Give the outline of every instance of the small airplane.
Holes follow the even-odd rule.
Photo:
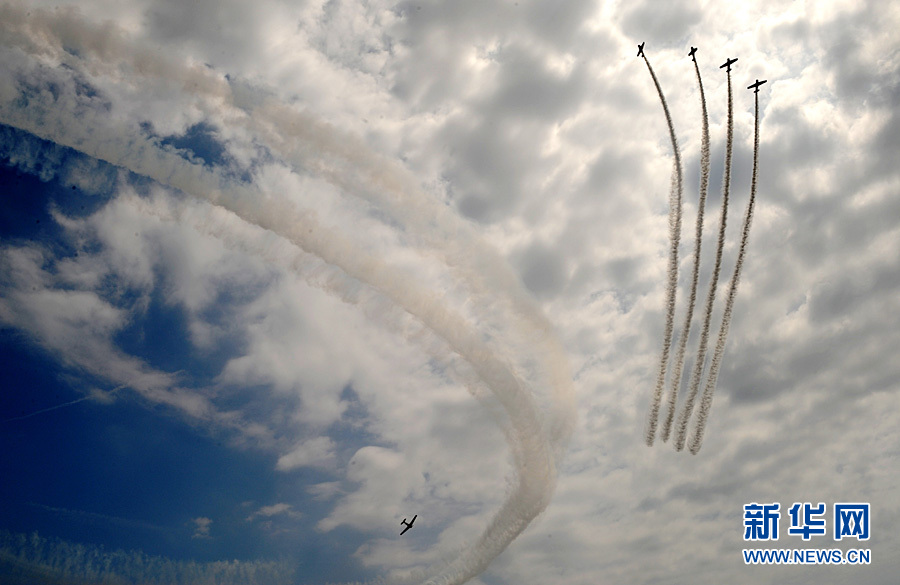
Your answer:
[[[405,517],[401,522],[402,525],[405,525],[405,527],[400,534],[401,536],[407,532],[413,525],[418,515],[414,515],[413,519],[409,522],[406,521]]]
[[[761,81],[757,79],[755,83],[747,87],[747,89],[755,89],[754,93],[758,93],[759,89],[759,85],[760,86],[768,81],[767,80],[763,80]]]
[[[729,58],[724,64],[719,67],[721,68],[725,68],[727,67],[726,71],[729,72],[731,71],[731,65],[737,61],[739,59],[735,58],[732,58],[734,59]]]
[[[695,63],[696,61],[696,59],[695,54],[697,50],[697,48],[692,46],[690,51],[689,54],[689,55]]]
[[[638,45],[638,51],[637,55],[638,57],[643,56],[643,51],[645,43],[646,42],[643,42]]]

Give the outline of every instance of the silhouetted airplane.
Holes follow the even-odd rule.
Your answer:
[[[696,59],[695,54],[697,50],[697,48],[695,47],[691,47],[689,54],[689,55],[695,63],[696,61]]]
[[[719,67],[721,68],[725,68],[727,67],[726,71],[729,72],[731,71],[731,65],[737,61],[739,59],[735,58],[731,59],[729,58],[724,64]]]
[[[759,89],[759,85],[760,86],[768,81],[767,80],[763,80],[761,81],[757,79],[755,83],[747,87],[747,89],[755,89],[754,93],[758,93]]]
[[[405,527],[400,534],[401,536],[407,532],[413,525],[418,515],[414,515],[413,519],[409,522],[406,521],[405,517],[401,522],[402,525],[405,525]]]
[[[638,51],[637,55],[638,57],[643,56],[643,51],[645,42],[642,42],[642,43],[638,45]]]

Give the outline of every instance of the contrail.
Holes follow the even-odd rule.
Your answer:
[[[49,412],[69,406],[74,405],[87,400],[97,400],[97,395],[91,394],[77,399],[35,411],[27,414],[9,418],[0,421],[0,423],[5,423],[27,419]],[[107,392],[102,393],[111,396],[127,386],[124,385],[120,385]]]
[[[464,359],[505,410],[510,428],[506,430],[517,476],[507,498],[479,539],[447,568],[428,579],[429,583],[461,584],[483,571],[547,505],[554,489],[557,460],[571,430],[571,386],[559,343],[549,344],[553,351],[542,364],[553,385],[552,411],[548,423],[539,415],[532,392],[539,388],[529,383],[464,317],[447,306],[440,294],[425,290],[402,271],[385,264],[362,247],[324,227],[311,211],[299,210],[283,199],[267,198],[254,187],[231,181],[216,169],[207,169],[188,161],[107,114],[63,84],[57,93],[43,92],[30,97],[26,107],[15,98],[23,89],[4,91],[0,100],[0,121],[40,137],[74,149],[224,208],[246,221],[282,237],[384,295],[445,341],[449,348]],[[511,326],[543,330],[550,337],[553,329],[519,286],[508,267],[492,272],[503,263],[480,242],[463,222],[434,212],[441,205],[417,203],[418,192],[409,190],[410,181],[401,173],[379,167],[383,161],[360,144],[349,146],[337,132],[321,123],[283,129],[277,115],[288,111],[268,105],[242,117],[232,108],[223,117],[230,122],[236,117],[268,145],[287,150],[291,139],[300,141],[299,151],[311,158],[307,168],[358,195],[356,188],[398,215],[423,243],[434,248],[465,280],[475,298],[489,308],[498,292],[505,296],[517,317]],[[134,65],[133,70],[184,83],[186,89],[230,99],[228,87],[193,70],[161,62],[122,40],[124,33],[104,27],[95,30],[98,47],[91,60],[63,52],[67,65],[80,74],[116,76],[104,60],[125,59]],[[23,10],[0,6],[4,43],[25,45],[25,55],[59,54],[60,36],[65,35],[67,47],[93,43],[71,13],[64,13],[59,33],[29,35],[28,27],[38,16],[54,25],[53,17],[39,10],[30,21]],[[429,240],[427,227],[440,226],[442,238],[453,233],[460,242],[443,243]],[[417,204],[420,215],[403,212],[404,203]],[[529,351],[539,355],[548,342]],[[391,195],[386,201],[377,199],[379,192]],[[285,131],[280,144],[277,139],[280,129]],[[19,56],[14,66],[23,67]],[[9,74],[10,81],[21,77]]]
[[[733,307],[745,255],[756,195],[758,167],[759,133],[759,122],[758,87],[755,96],[755,119],[753,167],[749,202],[745,213],[739,250],[733,274],[731,280],[722,322],[703,395],[700,404],[697,421],[689,447],[691,453],[696,455],[702,444],[703,435],[708,415],[711,407],[721,361],[732,316]]]
[[[681,159],[673,124],[666,100],[658,80],[646,55],[641,52],[656,88],[664,110],[674,154],[674,163],[669,200],[670,211],[669,216],[669,232],[670,246],[667,273],[666,301],[666,316],[659,370],[647,423],[646,444],[651,447],[655,437],[658,421],[658,416],[665,380],[674,326],[674,316],[676,300],[678,257],[682,216],[682,201],[683,185]]]
[[[720,270],[725,237],[730,184],[733,142],[733,98],[730,71],[730,67],[727,72],[728,105],[726,151],[723,184],[723,190],[721,216],[715,262],[706,301],[704,321],[697,354],[694,364],[687,399],[679,416],[678,424],[674,446],[677,451],[683,450],[689,421],[692,414],[702,375],[708,344],[710,324]]]
[[[698,210],[695,228],[695,244],[691,285],[688,306],[679,341],[671,379],[671,389],[668,400],[666,416],[664,420],[661,434],[663,442],[668,441],[676,408],[678,392],[681,382],[686,346],[690,332],[696,300],[701,256],[702,233],[709,180],[710,151],[708,115],[704,90],[698,63],[694,57],[695,70],[699,88],[702,111],[702,133],[700,167],[700,176]]]
[[[14,421],[24,420],[45,413],[83,402],[92,398],[92,396],[84,396],[84,397],[36,411],[27,414],[9,418],[0,421],[0,423],[6,423]]]

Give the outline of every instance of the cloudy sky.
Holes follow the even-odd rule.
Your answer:
[[[35,0],[0,4],[0,447],[0,573],[6,576],[193,584],[216,575],[220,582],[313,584],[363,581],[471,583],[894,583],[900,568],[900,361],[895,359],[900,336],[900,6],[872,1],[620,2],[595,0],[321,1]],[[643,439],[665,332],[672,149],[662,105],[636,44],[642,42],[668,102],[683,161],[684,201],[674,333],[681,331],[690,285],[700,180],[702,124],[699,88],[688,50],[695,45],[708,108],[711,159],[697,302],[683,375],[691,377],[721,213],[728,106],[724,59],[738,57],[732,71],[734,140],[728,220],[710,344],[715,345],[749,196],[753,162],[754,94],[745,87],[759,78],[759,173],[752,227],[703,447],[696,455]],[[743,548],[870,549],[870,565],[747,566]],[[835,541],[831,509],[840,502],[871,503],[871,539]],[[778,542],[744,542],[744,506],[781,503],[781,530]],[[793,503],[826,503],[827,533],[807,541],[787,532]],[[416,527],[400,538],[400,520],[416,515]]]

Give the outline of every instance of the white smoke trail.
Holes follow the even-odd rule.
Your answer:
[[[714,354],[711,363],[707,381],[701,401],[698,414],[697,421],[689,447],[691,453],[696,454],[701,446],[706,423],[711,407],[722,357],[731,320],[734,301],[736,296],[747,245],[754,206],[757,186],[759,138],[759,120],[758,91],[755,95],[755,121],[753,166],[750,195],[744,219],[739,250],[733,274],[730,283],[726,304]]]
[[[498,412],[495,404],[485,399],[490,390],[484,384],[446,345],[429,330],[403,321],[402,316],[397,314],[404,309],[385,305],[376,301],[370,303],[353,284],[352,279],[338,270],[325,271],[320,263],[310,260],[313,256],[300,250],[292,257],[286,257],[282,250],[275,249],[269,244],[249,242],[245,234],[237,234],[228,221],[213,219],[211,213],[201,217],[182,208],[151,200],[136,197],[131,203],[143,214],[154,217],[164,222],[176,222],[182,225],[187,225],[198,232],[216,239],[228,249],[250,254],[272,265],[278,266],[299,276],[309,285],[338,298],[343,302],[357,306],[369,319],[416,346],[443,365],[457,382],[465,386],[472,396],[481,401],[509,440],[509,432],[502,412]],[[234,215],[218,207],[225,214]]]
[[[503,550],[547,504],[552,489],[555,464],[530,396],[508,365],[496,357],[459,315],[445,308],[436,297],[410,283],[405,275],[384,265],[361,249],[323,229],[313,217],[293,210],[279,202],[269,200],[263,208],[255,206],[260,194],[250,189],[229,185],[220,177],[191,165],[185,165],[175,156],[134,135],[122,140],[112,135],[98,141],[98,129],[94,126],[90,140],[87,132],[75,134],[70,123],[67,130],[48,132],[33,120],[15,118],[5,107],[0,115],[3,122],[106,161],[227,209],[247,221],[284,237],[303,249],[342,269],[349,275],[368,284],[401,306],[444,339],[452,349],[465,358],[485,384],[490,387],[508,414],[512,429],[514,461],[519,472],[518,482],[498,515],[482,536],[484,546],[470,552],[451,575],[443,575],[447,583],[462,583],[481,572],[493,558]],[[50,110],[35,107],[32,102],[29,109],[38,119],[54,117]]]
[[[723,180],[723,190],[721,214],[715,263],[706,301],[704,321],[697,354],[693,368],[689,389],[689,393],[679,417],[674,447],[678,451],[683,450],[689,421],[692,414],[702,375],[708,344],[710,324],[720,270],[725,237],[728,202],[729,198],[733,140],[733,99],[730,70],[727,71],[728,104],[726,150],[725,164]]]
[[[673,124],[664,94],[646,55],[642,55],[646,64],[658,93],[665,115],[674,154],[674,161],[669,200],[669,231],[670,247],[667,271],[666,304],[666,316],[658,377],[649,412],[645,441],[649,447],[653,444],[658,423],[658,415],[664,387],[674,325],[674,316],[676,300],[678,257],[682,217],[682,204],[683,184],[681,159]]]
[[[511,427],[508,431],[517,477],[510,495],[478,542],[432,581],[459,584],[481,572],[547,505],[554,486],[556,460],[571,428],[570,383],[560,363],[554,361],[562,352],[557,349],[547,365],[553,385],[555,410],[549,430],[543,425],[528,388],[510,364],[496,355],[462,317],[442,304],[439,297],[419,288],[402,273],[372,257],[366,251],[322,227],[311,213],[296,210],[282,200],[264,199],[253,188],[229,182],[219,173],[191,164],[130,128],[97,114],[72,95],[33,97],[24,110],[6,89],[0,107],[0,121],[113,164],[227,209],[245,220],[277,234],[384,294],[438,335],[469,364],[506,410]],[[486,301],[484,293],[501,281],[501,291],[512,298],[512,306],[529,320],[529,327],[551,328],[516,285],[510,270],[491,272],[500,263],[496,255],[461,255],[456,264],[470,278],[465,282]],[[349,151],[329,128],[321,124],[303,132],[321,133],[304,145],[306,153],[323,151],[323,144],[333,146],[324,152],[342,160],[334,167],[361,162],[370,166],[359,173],[357,186],[374,176],[380,180],[364,192],[407,193],[402,185],[388,185],[404,175],[374,173],[381,161],[376,157],[360,158],[362,150]],[[1,16],[4,23],[3,44],[24,45],[42,58],[62,44],[47,34],[28,35],[25,12],[4,5]],[[187,68],[171,70],[121,40],[121,32],[107,27],[101,30],[99,55],[121,50],[135,66],[176,81],[186,80],[178,75],[197,73]],[[68,65],[85,73],[109,73],[102,59],[82,62],[68,54]],[[407,221],[414,227],[438,223],[446,229],[455,228],[445,217],[425,211],[421,219]],[[457,221],[455,235],[471,247],[485,247],[464,230]],[[341,175],[337,168],[328,169],[324,155],[317,172],[338,182]],[[84,28],[66,26],[67,44],[83,40]],[[210,95],[228,95],[211,82],[205,88]],[[451,245],[441,249],[448,258],[461,251]],[[53,22],[47,14],[36,11],[45,21]],[[399,210],[402,206],[394,201],[392,209]]]
[[[565,353],[549,321],[505,262],[475,231],[440,201],[423,193],[409,174],[397,162],[374,153],[353,136],[343,134],[316,118],[268,98],[259,104],[238,103],[227,80],[204,67],[186,65],[166,58],[153,48],[128,40],[124,32],[109,24],[98,26],[83,22],[75,11],[63,9],[51,13],[34,9],[27,17],[23,8],[0,7],[0,20],[6,24],[3,41],[20,46],[25,50],[85,69],[96,75],[118,76],[124,65],[131,75],[162,79],[189,88],[192,96],[207,98],[191,103],[209,115],[224,119],[230,128],[243,127],[296,169],[304,169],[336,185],[347,195],[363,198],[399,222],[411,244],[430,249],[473,293],[473,300],[491,299],[486,303],[472,305],[486,322],[498,316],[498,301],[514,314],[507,324],[528,342],[522,349],[530,350],[546,371],[545,384],[553,394],[549,407],[553,410],[548,424],[557,457],[561,456],[574,425],[574,393]],[[494,294],[497,289],[505,291],[501,298]],[[78,57],[71,55],[76,48]]]
[[[698,211],[695,228],[695,244],[690,292],[688,305],[679,341],[671,379],[671,389],[668,399],[666,416],[664,420],[661,435],[664,442],[668,441],[676,408],[678,393],[681,382],[686,346],[690,332],[696,300],[701,255],[702,233],[709,180],[710,152],[708,114],[704,91],[698,63],[694,58],[695,71],[699,87],[702,112],[702,130]]]

